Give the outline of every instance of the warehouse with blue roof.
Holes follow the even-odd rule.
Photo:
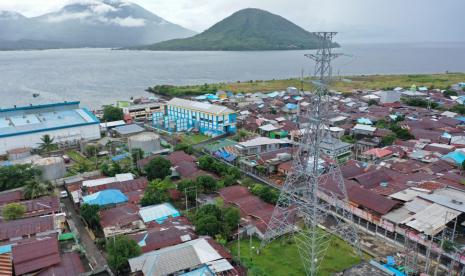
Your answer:
[[[10,150],[20,148],[37,148],[42,143],[41,138],[47,134],[53,138],[55,143],[77,144],[82,140],[91,140],[100,139],[100,122],[91,112],[84,108],[79,107],[80,102],[68,102],[18,107],[0,109],[0,156]]]

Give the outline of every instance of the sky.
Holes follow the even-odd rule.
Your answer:
[[[465,41],[465,0],[318,0],[173,0],[127,0],[141,6],[169,21],[178,24],[195,31],[201,32],[220,20],[241,9],[250,7],[264,9],[287,18],[296,24],[310,31],[339,31],[338,37],[347,43],[424,42],[438,42]],[[30,17],[57,10],[71,1],[67,0],[0,0],[0,10],[13,10]],[[70,0],[74,2],[81,0]]]

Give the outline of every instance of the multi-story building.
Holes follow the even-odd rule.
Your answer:
[[[135,121],[140,121],[151,120],[152,118],[152,114],[155,112],[159,112],[163,110],[163,106],[162,104],[157,102],[152,102],[154,103],[148,103],[136,105],[132,105],[126,106],[122,108],[124,113],[124,114],[129,116]]]
[[[54,139],[55,143],[67,145],[68,144],[76,144],[82,140],[92,140],[100,138],[99,120],[90,112],[87,109],[79,107],[79,102],[65,102],[60,103],[0,109],[0,154],[4,154],[11,149],[20,148],[36,148],[42,143],[41,138],[47,134]]]
[[[153,112],[153,123],[156,128],[170,132],[177,132],[193,130],[198,130],[200,133],[211,136],[216,136],[228,133],[236,133],[236,112],[224,106],[200,102],[177,98],[173,98],[164,105],[164,109],[158,112]]]

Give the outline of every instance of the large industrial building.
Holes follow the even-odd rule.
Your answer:
[[[42,137],[47,134],[53,138],[55,143],[62,144],[70,144],[77,143],[81,140],[92,140],[100,138],[99,120],[91,112],[84,108],[79,108],[79,102],[66,102],[62,103],[29,106],[0,109],[0,154],[5,154],[9,150],[19,148],[36,148],[40,145]]]
[[[169,101],[166,104],[163,111],[153,113],[153,125],[157,128],[171,132],[187,131],[192,129],[196,129],[201,133],[210,136],[215,136],[227,133],[236,133],[236,115],[235,111],[223,106],[177,98],[174,98]]]

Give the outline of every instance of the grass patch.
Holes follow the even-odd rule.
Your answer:
[[[446,74],[437,74],[393,75],[372,75],[346,76],[341,80],[335,80],[332,84],[330,88],[342,92],[350,92],[359,89],[392,89],[398,86],[407,88],[414,84],[418,86],[434,87],[436,88],[445,89],[449,86],[456,83],[465,81],[465,73],[450,73]],[[167,89],[160,86],[147,90],[150,92],[157,94],[172,96],[180,96],[199,95],[209,93],[214,93],[218,90],[222,90],[231,91],[235,93],[264,92],[268,92],[286,90],[286,88],[291,86],[301,88],[302,84],[299,78],[290,78],[292,79],[274,80],[254,80],[243,82],[220,83],[204,85],[174,86],[169,86]],[[313,90],[312,85],[306,80],[303,85],[304,90]]]
[[[241,260],[244,265],[248,267],[249,275],[286,275],[290,276],[305,275],[305,271],[295,242],[293,238],[283,237],[274,241],[267,246],[257,256],[256,249],[260,247],[260,242],[257,238],[252,240],[252,250],[249,245],[249,239],[245,238],[240,241],[240,250]],[[351,246],[338,238],[333,236],[325,257],[317,275],[331,275],[336,272],[339,272],[360,262],[360,257],[355,254]],[[237,259],[237,241],[229,243],[228,247]]]
[[[209,139],[211,137],[201,134],[185,134],[181,137],[182,143],[193,145],[200,143]]]

